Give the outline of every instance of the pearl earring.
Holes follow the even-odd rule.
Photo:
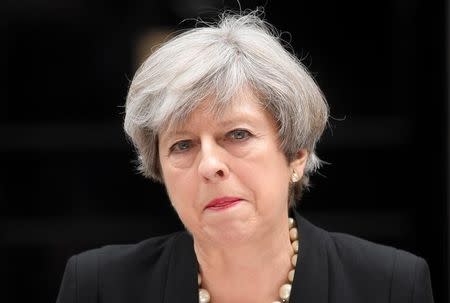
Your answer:
[[[294,183],[298,182],[300,178],[299,177],[297,173],[295,172],[297,171],[294,171],[291,177],[291,181]]]

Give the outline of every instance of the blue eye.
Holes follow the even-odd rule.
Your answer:
[[[238,129],[234,130],[229,133],[229,137],[230,137],[235,140],[241,141],[246,139],[251,136],[251,133],[249,131],[242,129]]]
[[[191,141],[187,140],[183,140],[183,141],[176,142],[175,144],[170,147],[170,151],[173,152],[182,152],[188,150],[191,146],[192,145]]]

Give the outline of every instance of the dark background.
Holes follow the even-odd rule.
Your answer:
[[[107,244],[136,242],[151,236],[170,232],[182,228],[161,187],[136,174],[133,164],[134,154],[122,131],[123,107],[128,86],[142,54],[149,53],[152,41],[168,32],[190,26],[192,22],[180,23],[183,19],[200,15],[209,16],[217,8],[237,8],[236,1],[182,0],[151,1],[135,0],[119,2],[100,0],[28,0],[3,2],[0,14],[3,45],[0,49],[0,61],[6,71],[0,109],[0,207],[1,225],[0,274],[7,302],[55,302],[67,257],[85,250]],[[446,23],[448,18],[446,2],[425,0],[337,1],[273,1],[241,1],[243,9],[265,4],[267,20],[286,33],[282,36],[288,40],[292,37],[292,46],[314,75],[329,101],[333,118],[318,148],[319,157],[329,162],[313,180],[314,187],[301,202],[301,212],[314,223],[332,231],[346,232],[374,241],[410,251],[425,258],[429,263],[436,302],[448,302],[448,128]]]

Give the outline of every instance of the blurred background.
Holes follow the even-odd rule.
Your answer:
[[[168,201],[163,187],[139,176],[134,169],[134,153],[122,130],[123,108],[129,82],[138,66],[154,47],[171,32],[192,26],[195,22],[183,20],[199,16],[210,18],[223,9],[239,9],[237,1],[196,0],[143,1],[65,0],[4,1],[0,14],[3,45],[0,49],[0,61],[6,72],[0,107],[0,223],[1,229],[0,274],[7,300],[1,302],[55,302],[66,261],[69,257],[84,250],[108,244],[137,242],[146,238],[175,231],[182,227]],[[448,87],[448,6],[445,0],[316,1],[240,1],[242,9],[265,6],[267,20],[277,27],[315,77],[330,103],[332,117],[330,125],[318,147],[318,155],[328,163],[312,181],[315,187],[303,197],[300,210],[310,221],[331,231],[347,232],[370,240],[403,249],[425,258],[429,263],[436,302],[448,302],[449,270]]]

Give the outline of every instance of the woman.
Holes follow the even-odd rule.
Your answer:
[[[347,235],[326,232],[303,219],[293,207],[307,186],[309,177],[321,164],[314,150],[327,122],[328,108],[319,88],[300,62],[283,48],[273,28],[254,14],[241,15],[224,15],[218,24],[190,30],[165,43],[143,63],[132,81],[126,105],[125,130],[136,147],[140,162],[140,170],[145,176],[164,183],[171,202],[187,231],[147,240],[136,245],[104,247],[74,256],[68,261],[59,296],[58,302],[295,302],[433,302],[428,267],[424,260],[406,252],[375,244]]]

